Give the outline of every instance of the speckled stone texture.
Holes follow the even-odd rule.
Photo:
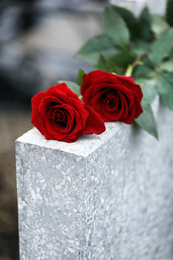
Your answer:
[[[158,141],[144,131],[122,123],[106,123],[107,131],[99,136],[85,136],[76,142],[71,144],[54,141],[47,141],[36,129],[32,129],[17,140],[16,145],[16,159],[18,198],[20,246],[20,260],[27,260],[129,260],[173,260],[173,129],[173,112],[161,105],[156,100],[153,106],[159,127],[160,140]]]

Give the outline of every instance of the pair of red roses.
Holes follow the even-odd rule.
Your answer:
[[[120,121],[131,124],[135,118],[137,118],[142,112],[141,100],[143,95],[140,86],[135,83],[132,77],[121,76],[98,70],[83,75],[83,82],[81,86],[81,95],[82,93],[84,103],[79,99],[77,95],[70,90],[64,82],[51,87],[47,91],[39,93],[32,98],[32,124],[48,139],[62,140],[68,142],[75,142],[82,134],[100,134],[105,131],[105,126],[104,122],[116,121]]]

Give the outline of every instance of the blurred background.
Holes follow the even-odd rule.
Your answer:
[[[15,139],[33,127],[30,122],[31,118],[31,97],[57,83],[58,80],[67,80],[76,81],[79,68],[81,68],[88,72],[92,69],[89,65],[75,58],[75,54],[84,43],[88,39],[101,32],[100,21],[102,11],[104,7],[108,2],[124,6],[130,9],[137,15],[145,3],[152,9],[154,5],[154,0],[109,0],[14,0],[0,0],[0,260],[15,260],[19,259],[18,244],[17,203],[15,172]],[[157,13],[163,13],[166,0],[157,0]]]
[[[0,0],[0,260],[4,260],[19,259],[18,244],[17,203],[15,169],[15,140],[25,132],[32,128],[31,122],[31,97],[40,91],[44,91],[51,86],[57,83],[58,80],[67,80],[76,81],[79,68],[81,67],[86,71],[92,70],[88,65],[74,57],[77,51],[87,39],[101,32],[100,23],[100,18],[103,7],[106,2],[105,0],[21,0]]]

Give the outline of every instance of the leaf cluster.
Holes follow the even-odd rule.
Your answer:
[[[144,95],[142,103],[144,112],[134,121],[141,127],[157,138],[158,137],[157,128],[152,109],[150,105],[156,95],[159,95],[162,103],[171,109],[173,109],[173,14],[173,0],[168,0],[164,16],[154,15],[151,14],[146,6],[138,17],[135,17],[130,11],[124,8],[112,5],[105,7],[101,21],[103,33],[88,40],[77,53],[76,56],[91,64],[95,68],[105,71],[123,75],[130,69],[133,77],[137,83],[142,83],[142,90]]]

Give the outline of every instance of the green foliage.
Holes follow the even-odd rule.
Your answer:
[[[133,53],[136,53],[134,54],[140,55],[148,51],[149,51],[150,45],[149,43],[145,42],[144,42],[140,40],[141,41],[133,42],[134,45],[132,49]]]
[[[101,54],[100,55],[97,65],[96,66],[96,67],[101,70],[108,72],[117,73],[115,74],[120,74],[120,69],[113,63],[108,59]]]
[[[166,31],[167,29],[168,31],[169,26],[168,24],[161,16],[157,15],[152,15],[151,20],[151,26],[152,30],[156,37],[156,38]]]
[[[137,66],[134,71],[134,74],[135,78],[139,78],[142,77],[146,78],[150,78],[152,77],[154,73],[153,73],[152,69],[147,66],[143,64],[141,66]]]
[[[121,68],[125,68],[135,60],[136,54],[135,56],[131,56],[130,54],[123,51],[120,52],[110,57],[109,59],[112,63]]]
[[[154,65],[159,65],[163,58],[167,58],[168,57],[170,52],[173,47],[173,29],[171,28],[166,32],[157,40],[153,43],[151,44],[150,53],[149,57],[151,61],[152,61]]]
[[[142,89],[143,94],[145,98],[148,103],[152,103],[152,101],[153,101],[157,94],[156,84],[156,80],[149,80],[143,79],[139,79],[139,82],[143,83],[141,87]]]
[[[77,57],[89,62],[93,66],[104,71],[125,75],[127,72],[131,74],[136,82],[141,85],[144,97],[142,103],[144,112],[134,121],[141,127],[156,137],[157,137],[157,130],[155,121],[150,104],[158,94],[159,94],[161,102],[171,109],[173,109],[173,27],[173,4],[173,0],[167,0],[167,7],[164,18],[158,15],[151,15],[146,7],[143,9],[139,17],[135,17],[130,11],[124,8],[112,5],[110,5],[104,10],[101,22],[102,22],[103,34],[95,37],[87,41],[77,54]],[[81,84],[81,78],[79,82]]]
[[[166,18],[170,26],[173,27],[173,0],[168,0],[167,3],[166,14]]]
[[[158,77],[157,84],[158,90],[160,97],[161,100],[163,104],[164,104],[168,107],[173,110],[173,73],[164,73]]]
[[[151,17],[149,11],[147,7],[145,7],[142,11],[142,12],[139,18],[141,27],[141,39],[145,41],[150,41],[152,39],[153,35],[153,33],[151,27]]]
[[[173,59],[171,59],[169,60],[164,62],[159,65],[157,70],[161,72],[164,71],[162,72],[166,71],[169,72],[173,72]]]
[[[135,120],[136,124],[137,124],[142,128],[155,137],[158,138],[158,135],[156,123],[154,117],[150,104],[144,99],[142,101],[143,113],[136,119]]]
[[[103,15],[102,24],[104,33],[110,38],[115,45],[120,47],[126,50],[129,44],[130,35],[125,22],[115,9],[110,6],[111,7],[106,7],[104,12]]]
[[[81,86],[83,81],[83,77],[85,74],[85,73],[80,67],[78,74],[77,83],[78,81],[79,86]]]
[[[69,88],[76,94],[79,96],[80,96],[80,86],[73,82],[69,81],[58,81],[58,83],[65,83],[68,87]]]
[[[114,45],[108,37],[104,34],[97,36],[92,38],[86,42],[82,48],[77,52],[76,56],[79,58],[83,59],[83,60],[92,64],[95,64],[100,54],[102,54],[106,57],[109,57],[119,51],[114,47]]]
[[[139,19],[138,19],[128,10],[124,8],[117,6],[113,6],[113,10],[114,8],[118,14],[122,17],[126,24],[127,28],[128,28],[130,33],[131,39],[140,38],[141,36],[141,25],[139,21]]]

